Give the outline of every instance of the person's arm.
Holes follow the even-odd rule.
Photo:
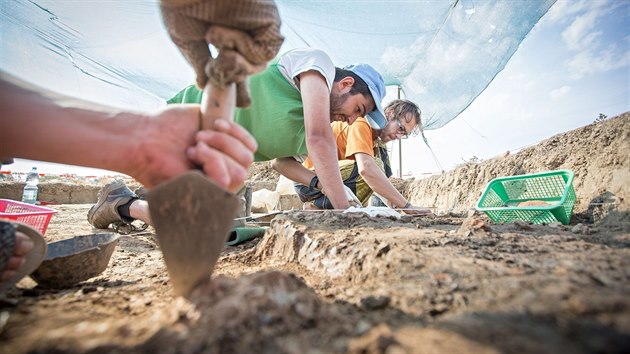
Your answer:
[[[316,175],[314,171],[310,170],[305,167],[299,162],[291,157],[286,158],[277,158],[272,161],[272,167],[281,174],[291,180],[307,186],[309,185],[315,175]]]
[[[396,188],[391,183],[375,162],[373,157],[364,153],[356,153],[354,156],[357,163],[359,173],[370,187],[374,191],[389,201],[391,207],[396,208],[403,208],[408,202]]]
[[[431,211],[427,209],[422,209],[413,207],[391,183],[390,181],[383,172],[376,164],[373,157],[364,153],[357,153],[353,155],[357,161],[358,171],[370,188],[374,191],[387,200],[391,208],[405,208],[405,214],[431,214]]]
[[[300,74],[300,87],[302,94],[306,135],[306,143],[309,156],[313,162],[314,168],[326,194],[335,209],[347,209],[350,205],[347,199],[337,161],[336,144],[330,124],[330,96],[325,79],[320,73],[312,71]]]
[[[4,108],[0,114],[0,156],[23,158],[106,169],[128,174],[149,188],[200,165],[210,178],[226,189],[233,190],[243,183],[256,146],[254,139],[240,126],[228,122],[218,124],[213,131],[198,132],[200,115],[199,105],[175,105],[153,114],[129,112],[67,97],[30,86],[5,74],[0,74],[0,106]]]

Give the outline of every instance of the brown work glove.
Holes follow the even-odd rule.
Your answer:
[[[237,83],[237,107],[247,107],[250,102],[246,81],[248,76],[264,70],[267,62],[275,57],[281,46],[284,39],[280,34],[280,18],[274,2],[269,0],[161,0],[160,4],[164,22],[172,39],[194,69],[197,77],[196,84],[202,90],[208,82],[217,86],[225,86],[231,83]],[[220,51],[218,57],[213,59],[208,48],[209,42]]]

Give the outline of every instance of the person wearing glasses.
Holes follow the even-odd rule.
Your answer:
[[[430,210],[413,207],[392,184],[388,178],[392,174],[385,144],[391,141],[417,135],[421,129],[421,112],[418,106],[409,100],[398,99],[390,102],[384,109],[387,124],[381,129],[373,129],[364,118],[359,118],[351,125],[344,122],[333,122],[332,126],[336,140],[340,171],[345,185],[355,194],[362,205],[366,205],[371,195],[375,192],[392,208],[403,208],[406,214],[431,214]],[[294,183],[296,191],[304,205],[305,209],[333,209],[332,204],[322,189],[314,170],[310,185]],[[312,171],[313,165],[308,157],[302,165]]]

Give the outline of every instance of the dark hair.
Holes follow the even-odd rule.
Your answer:
[[[388,103],[384,108],[385,115],[387,120],[390,121],[396,119],[402,119],[409,123],[409,121],[404,119],[408,113],[412,113],[416,123],[416,126],[410,134],[410,135],[415,136],[422,131],[421,112],[418,106],[414,103],[408,100],[404,99],[395,99]]]
[[[361,94],[365,96],[366,95],[372,96],[368,86],[364,80],[352,71],[336,67],[335,74],[334,82],[337,82],[348,76],[354,78],[354,83],[349,93],[351,95]]]

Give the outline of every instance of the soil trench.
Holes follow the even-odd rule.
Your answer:
[[[292,211],[275,216],[264,236],[224,250],[211,279],[197,288],[188,300],[173,297],[164,263],[152,228],[120,238],[107,269],[98,276],[65,289],[46,289],[27,277],[0,299],[0,353],[152,353],[156,352],[191,353],[244,352],[281,353],[630,353],[630,234],[630,219],[627,199],[629,164],[630,116],[626,114],[548,140],[512,156],[464,166],[436,178],[396,182],[400,189],[415,203],[432,200],[438,216],[387,218],[348,213]],[[488,180],[520,170],[530,173],[553,169],[572,169],[576,175],[574,186],[578,199],[570,225],[552,224],[535,225],[520,221],[496,225],[486,215],[470,211]],[[58,204],[45,237],[48,242],[97,232],[85,219],[91,204]],[[564,153],[571,144],[571,153]]]

